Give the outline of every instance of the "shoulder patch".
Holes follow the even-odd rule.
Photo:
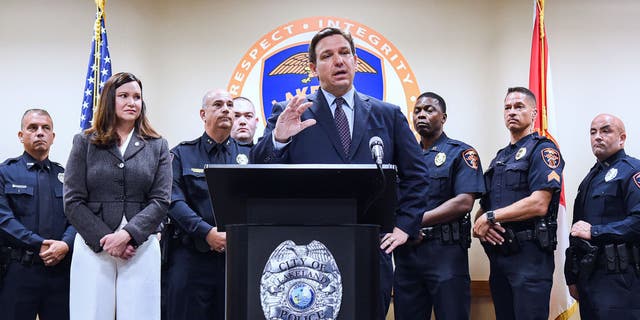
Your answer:
[[[477,170],[479,166],[479,157],[476,151],[472,148],[465,150],[462,154],[465,163],[470,167],[475,170]]]
[[[541,152],[542,158],[545,163],[549,168],[554,169],[558,167],[560,163],[560,155],[558,151],[553,148],[544,148]]]
[[[640,188],[640,172],[636,173],[633,177],[633,179],[637,187]]]

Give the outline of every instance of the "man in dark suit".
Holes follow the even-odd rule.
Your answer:
[[[357,92],[353,85],[357,60],[354,44],[351,36],[336,28],[325,28],[318,32],[311,41],[309,48],[310,69],[318,76],[321,89],[307,97],[299,94],[288,102],[275,105],[263,137],[254,147],[252,154],[252,163],[285,163],[296,164],[373,163],[368,143],[371,137],[378,136],[384,143],[384,162],[394,164],[398,167],[399,185],[399,206],[396,214],[396,226],[392,232],[382,236],[380,248],[385,251],[380,254],[382,297],[380,315],[383,319],[389,305],[392,279],[391,253],[396,247],[405,243],[409,236],[417,235],[422,214],[426,208],[426,198],[428,169],[422,157],[420,148],[408,125],[407,120],[398,106],[389,104]]]
[[[201,136],[193,140],[183,142],[172,149],[173,183],[169,216],[176,227],[174,234],[164,235],[172,238],[171,250],[163,276],[166,287],[165,297],[166,301],[166,319],[177,320],[207,319],[214,320],[224,320],[225,304],[225,258],[226,234],[217,230],[204,172],[204,164],[247,164],[250,147],[238,145],[230,135],[234,119],[233,102],[230,94],[223,90],[211,90],[204,95],[200,116],[204,123],[205,131]]]
[[[52,120],[48,112],[41,109],[30,109],[24,113],[18,137],[24,146],[24,152],[21,156],[9,159],[0,165],[0,310],[2,319],[35,319],[37,314],[40,319],[47,320],[51,319],[60,320],[69,319],[69,292],[70,252],[76,232],[64,216],[62,197],[62,185],[64,170],[61,165],[49,160],[49,152],[55,136]]]

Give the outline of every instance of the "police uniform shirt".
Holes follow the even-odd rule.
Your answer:
[[[640,242],[640,160],[627,155],[624,150],[621,150],[605,161],[596,163],[579,187],[574,206],[574,221],[583,220],[591,224],[591,236],[596,243],[605,244],[617,241],[630,242]]]
[[[481,163],[476,150],[463,142],[449,138],[444,132],[435,142],[432,147],[427,150],[423,151],[426,162],[429,167],[429,188],[427,210],[432,210],[448,200],[460,194],[466,193],[475,194],[479,196],[485,192],[485,185]]]
[[[247,164],[250,148],[239,145],[233,138],[228,138],[225,142],[218,144],[205,133],[200,138],[190,141],[183,142],[171,150],[173,157],[172,161],[173,177],[171,203],[169,214],[183,230],[197,238],[204,239],[209,231],[215,224],[214,216],[204,172],[204,164]]]
[[[63,240],[71,249],[76,231],[68,222],[64,214],[62,196],[63,167],[57,163],[45,159],[42,163],[38,163],[26,152],[21,156],[9,159],[0,165],[0,231],[0,242],[5,242],[4,245],[21,247],[39,252],[42,242],[46,239]],[[40,194],[39,184],[48,184],[49,194]],[[48,205],[39,201],[43,197],[48,200]],[[39,175],[44,175],[41,179],[48,180],[39,183]]]
[[[533,133],[522,138],[514,144],[510,144],[499,151],[485,174],[487,193],[481,200],[481,206],[485,211],[498,209],[509,205],[530,195],[535,191],[542,190],[560,190],[562,183],[562,173],[564,166],[564,162],[557,147],[552,141]],[[525,222],[513,222],[508,224],[514,227],[521,224],[524,228]]]

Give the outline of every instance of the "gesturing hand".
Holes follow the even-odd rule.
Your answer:
[[[283,143],[287,142],[289,138],[297,134],[303,130],[317,123],[315,119],[308,119],[304,121],[301,121],[301,116],[312,104],[312,102],[306,102],[306,95],[300,94],[291,99],[290,101],[278,118],[273,133],[274,137],[276,141]]]

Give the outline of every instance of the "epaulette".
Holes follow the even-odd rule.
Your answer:
[[[202,138],[200,137],[198,138],[197,138],[193,140],[187,141],[183,141],[178,144],[180,145],[193,145],[198,143],[198,141]]]
[[[2,164],[2,165],[6,165],[14,163],[18,161],[22,158],[22,154],[21,156],[6,159]]]
[[[50,161],[52,165],[58,166],[59,168],[64,169],[64,168],[60,163],[52,161]]]
[[[452,139],[449,138],[447,142],[447,144],[449,144],[457,146],[463,145],[464,143],[458,140]]]
[[[636,170],[640,170],[640,160],[637,159],[633,157],[628,156],[621,159],[621,160],[629,165],[632,169]]]

